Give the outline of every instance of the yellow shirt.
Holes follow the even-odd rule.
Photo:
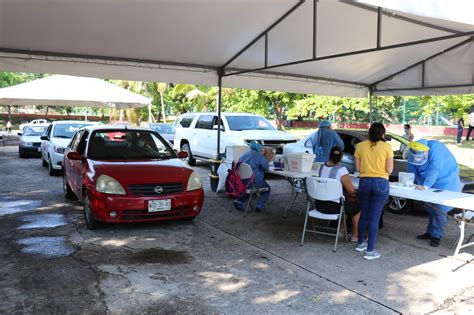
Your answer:
[[[374,145],[370,140],[365,140],[357,145],[354,156],[360,161],[360,177],[376,177],[388,179],[389,178],[386,169],[386,160],[393,158],[393,151],[391,145],[383,141],[379,141]]]

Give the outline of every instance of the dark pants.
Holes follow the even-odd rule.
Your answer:
[[[271,189],[269,185],[265,181],[265,184],[268,189],[267,191],[260,192],[260,196],[257,201],[256,206],[257,208],[262,209],[264,208],[267,201],[270,195]],[[246,194],[241,197],[237,199],[236,200],[237,206],[242,209],[243,209],[250,195]],[[248,180],[243,180],[244,184],[248,184],[247,183]],[[258,188],[264,188],[265,186],[258,187],[257,185]]]
[[[471,133],[474,128],[474,126],[470,125],[469,124],[468,133],[467,131],[466,141],[468,141],[470,137]]]
[[[368,231],[368,246],[367,251],[374,251],[379,225],[379,223],[383,208],[389,196],[389,180],[382,178],[375,178],[365,177],[360,179],[358,190],[358,196],[361,209],[361,215],[359,221],[358,243],[362,245],[367,229]]]
[[[460,144],[461,142],[462,135],[463,131],[463,128],[458,126],[457,133],[457,143]]]

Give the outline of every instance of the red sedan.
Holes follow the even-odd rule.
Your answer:
[[[64,194],[67,199],[79,199],[83,203],[86,226],[91,229],[98,227],[101,222],[115,223],[177,219],[194,219],[200,212],[203,204],[204,194],[198,175],[185,163],[179,159],[188,156],[185,152],[175,153],[168,143],[157,133],[148,129],[100,125],[102,126],[89,126],[78,131],[65,151],[63,165],[63,184]]]

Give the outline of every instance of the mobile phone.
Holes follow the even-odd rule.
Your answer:
[[[442,192],[444,190],[440,189],[437,189],[433,190],[433,192],[438,193],[438,192]]]

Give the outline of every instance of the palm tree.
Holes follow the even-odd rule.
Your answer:
[[[186,97],[189,101],[196,100],[200,100],[200,106],[198,105],[197,111],[201,111],[206,112],[207,110],[207,104],[208,94],[198,89],[193,89],[193,90],[187,93],[186,92]]]
[[[156,84],[156,87],[160,94],[161,108],[161,109],[163,120],[164,123],[168,122],[166,120],[165,108],[163,98],[164,92],[165,92],[167,88],[167,84],[162,82]]]

